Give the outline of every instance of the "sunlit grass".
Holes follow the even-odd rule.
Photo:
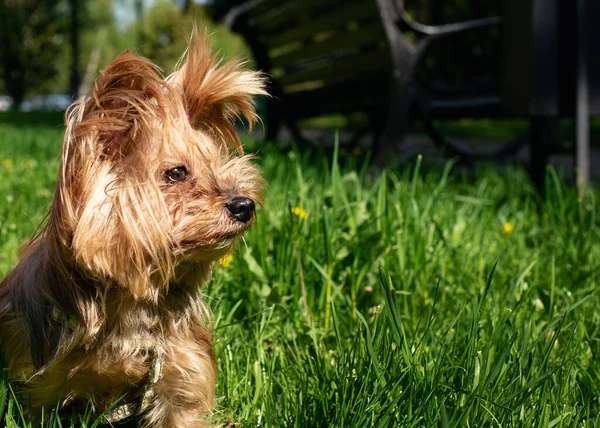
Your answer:
[[[600,264],[597,191],[591,191],[582,199],[550,172],[546,200],[541,202],[521,169],[480,169],[473,177],[453,171],[452,164],[442,167],[414,165],[372,177],[356,159],[335,161],[314,153],[279,152],[277,146],[250,144],[250,149],[258,152],[260,166],[269,186],[264,208],[259,212],[257,223],[231,257],[217,265],[213,279],[206,289],[207,299],[213,311],[219,370],[216,419],[245,426],[296,426],[379,427],[412,426],[593,427],[599,425],[600,367],[600,319],[597,287]],[[13,266],[18,246],[30,236],[49,207],[57,168],[62,130],[53,126],[33,127],[21,122],[17,127],[0,123],[0,275]],[[8,426],[23,426],[28,422],[4,382],[0,384],[0,406]]]

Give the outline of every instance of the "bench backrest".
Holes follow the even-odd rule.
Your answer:
[[[385,104],[388,96],[392,70],[391,58],[376,1],[354,0],[264,0],[246,4],[232,30],[243,34],[253,51],[259,67],[274,77],[280,93],[275,95],[283,97],[296,118],[308,117],[330,112],[354,111],[380,107]]]

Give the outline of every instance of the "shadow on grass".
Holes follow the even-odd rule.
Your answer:
[[[6,124],[21,128],[31,127],[36,128],[60,128],[64,126],[64,112],[59,111],[53,112],[38,111],[34,112],[6,111],[8,112],[0,112],[0,125]]]

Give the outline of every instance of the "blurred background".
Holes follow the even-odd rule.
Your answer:
[[[425,152],[442,158],[459,157],[464,160],[518,161],[527,165],[534,181],[540,188],[546,164],[553,163],[572,177],[578,174],[586,182],[597,154],[593,149],[600,137],[600,122],[588,119],[600,113],[600,61],[594,41],[600,32],[594,22],[600,18],[600,5],[590,0],[449,0],[253,0],[0,0],[0,111],[64,111],[74,98],[88,93],[98,71],[126,48],[152,59],[168,74],[185,48],[185,38],[194,24],[207,27],[222,58],[241,58],[270,75],[269,90],[273,98],[258,102],[268,140],[293,141],[301,146],[332,145],[338,131],[341,147],[371,151],[376,164],[391,158],[408,161]]]
[[[224,58],[240,57],[252,60],[252,56],[242,37],[234,34],[223,24],[223,16],[242,1],[228,0],[59,0],[1,0],[0,5],[0,111],[12,108],[24,110],[64,110],[73,95],[87,92],[97,72],[123,50],[130,49],[150,58],[168,72],[173,67],[185,48],[185,38],[194,22],[209,28],[214,46]],[[479,34],[465,36],[469,42],[459,49],[451,50],[436,46],[427,60],[425,70],[436,70],[443,64],[443,76],[437,74],[436,78],[460,80],[466,75],[479,75],[483,79],[489,79],[489,70],[498,70],[500,57],[494,54],[494,44],[498,42],[500,32],[492,31],[483,36]],[[407,10],[422,22],[437,24],[500,14],[500,1],[455,0],[450,2],[435,0],[414,0],[407,3]]]
[[[150,58],[168,72],[172,69],[186,47],[185,37],[195,22],[208,26],[210,32],[216,34],[212,42],[224,57],[244,55],[243,42],[225,29],[222,24],[214,24],[207,18],[206,5],[202,3],[159,0],[3,0],[0,3],[0,111],[12,108],[26,111],[37,110],[64,110],[74,96],[87,93],[97,73],[123,50],[130,49]]]

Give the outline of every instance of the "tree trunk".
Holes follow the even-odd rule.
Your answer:
[[[71,39],[71,67],[70,90],[71,95],[75,98],[78,96],[80,84],[79,61],[80,52],[79,49],[79,25],[78,6],[79,8],[78,0],[69,0],[70,5],[71,19],[70,35]]]
[[[15,110],[19,109],[24,99],[25,95],[25,80],[24,75],[25,71],[23,69],[19,69],[21,65],[21,63],[10,70],[10,76],[7,72],[4,79],[6,87],[6,91],[13,101],[12,107],[11,108]]]
[[[143,0],[135,0],[136,15],[138,30],[138,51],[141,51],[144,43],[144,39],[143,16]]]
[[[14,15],[15,11],[11,9],[8,3],[2,3],[0,0],[0,29],[0,42],[2,47],[0,50],[0,71],[6,92],[13,100],[12,108],[17,110],[20,106],[25,94],[25,67],[19,55],[19,42],[23,40],[22,31],[22,27],[18,25],[19,21]]]

